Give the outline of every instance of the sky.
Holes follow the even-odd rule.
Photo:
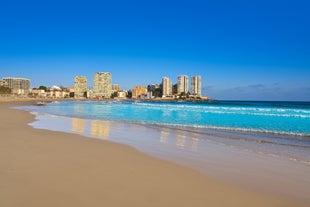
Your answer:
[[[57,1],[11,1],[0,1],[0,77],[23,77],[31,79],[31,87],[60,85],[69,87],[73,85],[75,75],[87,76],[89,88],[93,83],[94,72],[112,72],[112,84],[120,84],[121,89],[129,89],[136,85],[159,84],[164,76],[171,78],[173,83],[177,82],[177,75],[202,75],[202,94],[220,100],[271,100],[294,101],[310,101],[310,0],[208,0],[172,1],[168,0],[144,1],[137,0],[125,1],[118,0],[100,1]]]

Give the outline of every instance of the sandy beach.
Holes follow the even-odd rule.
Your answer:
[[[149,156],[128,146],[111,142],[87,138],[74,134],[35,129],[26,124],[34,121],[34,116],[25,111],[10,109],[14,105],[32,104],[32,102],[8,101],[0,103],[1,118],[0,131],[0,206],[5,207],[21,206],[25,207],[46,206],[157,206],[256,206],[307,206],[287,198],[268,196],[218,182],[203,174],[176,164]]]

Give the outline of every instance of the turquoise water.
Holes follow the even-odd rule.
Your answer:
[[[35,111],[64,116],[92,119],[113,120],[146,124],[151,124],[175,127],[190,127],[196,129],[215,129],[227,131],[249,132],[296,136],[297,137],[310,138],[310,102],[256,102],[234,101],[193,102],[157,101],[66,101],[64,102],[54,102],[43,107],[29,106],[28,109]]]

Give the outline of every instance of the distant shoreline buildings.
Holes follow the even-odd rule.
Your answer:
[[[171,97],[172,95],[172,83],[171,79],[167,77],[163,77],[162,80],[162,96],[163,98],[167,97]]]
[[[147,86],[135,86],[129,91],[121,90],[119,84],[112,84],[112,74],[109,72],[96,72],[94,75],[94,83],[93,88],[94,89],[90,90],[85,87],[87,84],[87,80],[85,76],[76,76],[74,80],[75,95],[73,96],[76,98],[90,98],[99,99],[120,98],[145,99],[162,98],[166,99],[177,98],[201,98],[201,87],[202,83],[201,76],[191,76],[191,91],[189,88],[189,79],[187,75],[182,75],[178,76],[178,81],[176,85],[173,85],[171,79],[167,77],[163,77],[161,84],[151,84]],[[87,93],[88,90],[91,93]]]
[[[96,72],[94,75],[94,80],[93,93],[93,97],[111,98],[112,92],[112,74],[109,72]]]
[[[83,98],[87,97],[87,89],[88,91],[87,84],[87,80],[86,76],[75,76],[74,81],[74,98]]]
[[[74,88],[68,88],[54,86],[49,88],[42,86],[38,88],[30,89],[30,80],[25,78],[18,78],[6,77],[0,80],[0,87],[5,87],[10,88],[12,93],[18,95],[27,95],[32,97],[51,98],[62,98],[89,99],[106,99],[115,98],[124,99],[128,98],[137,99],[154,99],[158,98],[165,99],[195,99],[208,98],[206,97],[202,97],[201,88],[202,90],[202,80],[201,76],[192,76],[190,80],[188,75],[179,75],[177,78],[177,83],[173,85],[171,79],[167,77],[163,77],[161,83],[157,84],[150,84],[146,86],[135,86],[130,90],[126,91],[121,89],[119,84],[112,84],[112,74],[109,72],[94,72],[93,86],[92,89],[88,89],[88,81],[86,76],[74,76]],[[191,81],[189,86],[189,80]]]
[[[3,77],[1,81],[1,85],[2,85],[11,89],[11,92],[14,94],[22,95],[26,95],[29,93],[30,89],[30,79],[22,78],[7,77]]]
[[[184,93],[185,94],[189,93],[188,92],[188,76],[186,75],[182,75],[178,76],[177,90],[178,94]]]
[[[201,80],[201,76],[192,76],[191,83],[191,93],[192,95],[200,97],[201,95],[202,84]]]
[[[135,86],[134,88],[133,86],[132,93],[132,98],[134,99],[141,98],[141,96],[146,96],[148,91],[147,92],[147,87],[145,86]]]

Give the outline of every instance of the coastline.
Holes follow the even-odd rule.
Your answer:
[[[131,123],[119,121],[114,121],[90,119],[62,116],[52,115],[47,113],[33,112],[36,116],[36,121],[29,124],[35,128],[77,134],[84,136],[90,139],[94,138],[96,139],[107,140],[133,147],[139,151],[155,157],[173,162],[200,172],[220,182],[234,186],[268,195],[284,197],[297,200],[306,203],[310,203],[309,195],[306,193],[310,191],[309,174],[310,170],[309,165],[309,154],[306,148],[298,149],[280,145],[266,142],[256,141],[266,139],[262,134],[239,134],[235,132],[229,132],[209,131],[206,133],[201,133],[183,128],[181,129],[145,124]],[[243,135],[245,140],[241,139]]]
[[[80,135],[36,129],[26,125],[34,120],[34,116],[25,111],[15,110],[9,107],[36,103],[35,102],[0,102],[1,114],[1,135],[0,188],[0,206],[100,206],[104,205],[111,206],[206,206],[206,204],[213,206],[303,206],[298,202],[283,198],[270,197],[220,183],[199,172],[144,154],[128,146],[107,141],[86,138]]]

